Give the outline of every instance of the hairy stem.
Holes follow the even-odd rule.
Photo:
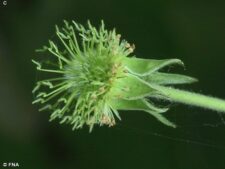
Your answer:
[[[196,106],[208,109],[214,110],[220,112],[224,112],[225,114],[225,100],[220,99],[212,97],[207,96],[200,94],[190,92],[177,89],[169,87],[161,86],[157,86],[154,86],[154,88],[161,92],[165,97],[166,99],[185,104],[189,105]]]

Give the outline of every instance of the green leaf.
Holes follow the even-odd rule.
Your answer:
[[[123,62],[129,72],[135,75],[141,76],[145,76],[150,74],[164,67],[169,65],[176,64],[183,65],[183,62],[181,60],[177,59],[168,59],[162,60],[148,59],[144,59],[132,57],[133,58],[124,58]]]
[[[155,106],[143,99],[133,100],[115,99],[111,99],[109,103],[114,109],[123,110],[141,110],[147,112],[153,116],[157,119],[162,123],[168,126],[173,127],[175,128],[176,126],[175,124],[171,122],[162,115],[159,110],[161,109],[161,112],[166,110],[163,108],[159,108],[153,107]]]
[[[132,75],[127,75],[129,76],[119,78],[115,81],[113,86],[112,87],[110,92],[113,97],[126,99],[131,100],[145,97],[146,96],[150,95],[150,94],[155,92],[156,90],[153,89],[148,83],[137,77]]]
[[[167,73],[155,72],[147,76],[143,77],[143,81],[144,80],[147,82],[161,85],[178,84],[188,84],[193,83],[199,81],[195,78],[183,75]]]

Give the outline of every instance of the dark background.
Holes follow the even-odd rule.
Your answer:
[[[36,57],[34,50],[47,43],[48,39],[54,36],[54,24],[62,25],[62,19],[74,20],[84,25],[89,18],[96,27],[103,18],[108,28],[116,27],[118,32],[122,34],[122,37],[135,44],[136,48],[135,54],[139,57],[160,59],[167,58],[178,58],[183,60],[186,65],[186,69],[176,68],[176,72],[194,76],[200,79],[200,82],[183,88],[210,95],[225,98],[225,0],[213,1],[193,0],[189,1],[137,0],[62,0],[7,0],[7,5],[3,6],[0,0],[0,140],[0,168],[3,162],[19,162],[20,168],[31,169],[45,169],[49,168],[60,169],[107,169],[205,169],[225,169],[225,129],[222,116],[218,113],[186,106],[174,104],[166,115],[180,126],[176,129],[172,129],[160,123],[146,113],[133,111],[121,112],[122,120],[118,125],[112,128],[102,127],[96,127],[90,135],[87,128],[77,131],[72,131],[71,126],[61,125],[56,121],[48,123],[50,112],[38,112],[37,107],[31,104],[33,97],[31,93],[37,76],[34,65],[31,63],[31,59]]]

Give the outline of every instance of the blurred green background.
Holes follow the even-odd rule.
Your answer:
[[[199,78],[200,82],[191,86],[182,86],[197,92],[225,98],[225,0],[214,1],[192,0],[187,1],[139,0],[60,0],[7,0],[7,6],[2,5],[3,0],[0,0],[0,137],[0,169],[3,162],[19,162],[20,168],[29,169],[91,169],[150,169],[225,169],[225,127],[223,123],[223,116],[215,112],[175,104],[171,105],[171,110],[165,115],[180,126],[176,129],[172,129],[163,125],[146,113],[133,111],[121,112],[122,120],[114,128],[96,127],[90,135],[87,128],[77,131],[72,131],[71,126],[61,125],[56,121],[48,123],[50,112],[38,112],[37,107],[31,104],[33,97],[31,92],[37,77],[34,65],[31,63],[31,59],[36,57],[34,50],[46,44],[48,39],[54,37],[54,24],[62,25],[62,19],[73,20],[85,24],[89,18],[96,27],[103,18],[108,28],[116,27],[118,32],[122,34],[123,38],[136,45],[135,54],[140,57],[160,59],[167,58],[178,58],[183,60],[186,65],[186,69],[178,68],[168,70],[172,72],[175,71]]]

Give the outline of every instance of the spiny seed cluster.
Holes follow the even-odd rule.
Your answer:
[[[73,125],[73,129],[81,128],[85,124],[89,126],[91,130],[95,124],[113,126],[115,123],[115,116],[120,117],[116,109],[113,108],[108,102],[111,96],[111,89],[117,79],[124,77],[127,72],[121,61],[122,59],[132,53],[135,47],[124,40],[121,40],[121,35],[116,33],[115,29],[111,31],[107,31],[104,27],[104,23],[102,22],[101,26],[98,30],[89,23],[87,29],[73,21],[72,25],[65,21],[65,25],[60,29],[56,25],[56,32],[59,42],[49,41],[49,45],[38,51],[39,52],[49,53],[52,57],[51,60],[40,62],[33,60],[33,63],[37,65],[37,70],[51,74],[49,75],[55,78],[48,78],[38,81],[36,86],[33,91],[35,95],[35,99],[32,103],[40,103],[44,105],[40,110],[44,110],[48,109],[53,111],[49,120],[60,119],[60,123],[68,123]],[[79,35],[79,41],[77,38]]]

